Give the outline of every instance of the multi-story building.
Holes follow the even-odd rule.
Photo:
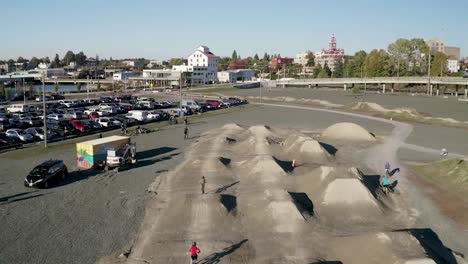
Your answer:
[[[426,42],[426,43],[432,51],[436,51],[444,53],[444,48],[445,46],[443,41],[439,39],[429,39],[424,41]]]
[[[459,61],[458,60],[454,60],[448,59],[447,62],[447,68],[450,73],[455,73],[459,71],[460,69]]]
[[[450,46],[446,46],[442,40],[436,39],[429,39],[424,41],[426,42],[426,43],[432,51],[436,51],[444,53],[448,58],[450,60],[455,60],[459,61],[460,59],[460,48],[458,47]]]
[[[293,61],[296,64],[303,65],[301,66],[306,66],[309,59],[309,54],[313,53],[310,51],[306,51],[304,52],[297,53]]]
[[[337,47],[336,39],[334,35],[333,34],[329,43],[329,48],[327,49],[322,49],[321,51],[317,52],[314,54],[315,58],[315,64],[317,65],[321,65],[323,68],[326,64],[333,72],[335,67],[335,63],[339,61],[344,62],[344,49],[338,48]]]
[[[218,57],[210,51],[208,47],[203,45],[198,47],[198,49],[188,57],[188,66],[193,68],[193,72],[191,76],[191,83],[202,83],[200,84],[215,83],[217,80]]]

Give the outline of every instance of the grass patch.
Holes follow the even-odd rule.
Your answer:
[[[198,94],[205,94],[212,95],[217,94],[221,92],[225,92],[238,91],[239,89],[240,88],[232,87],[219,87],[217,88],[205,88],[201,89],[191,90],[184,91],[184,94],[188,93],[189,94],[193,93]]]
[[[455,195],[466,202],[468,202],[468,161],[457,159],[451,159],[439,161],[418,165],[413,165],[409,167],[418,175],[422,177],[429,182],[437,186],[443,190],[451,193]]]
[[[75,144],[81,142],[98,138],[99,133],[75,138],[48,143],[48,148],[44,148],[42,143],[34,146],[6,152],[0,154],[0,158],[19,159],[24,159],[33,156],[62,150],[75,148]],[[248,109],[254,106],[251,105],[242,105],[242,106],[227,108],[208,112],[198,115],[192,115],[188,117],[189,123],[198,120],[206,118]],[[141,127],[153,130],[162,128],[170,125],[168,121],[160,121],[139,126]],[[102,132],[102,136],[106,137],[114,135],[120,135],[120,128],[110,131]],[[128,132],[136,131],[136,126],[128,128]],[[184,117],[180,117],[178,120],[178,124],[183,124]]]

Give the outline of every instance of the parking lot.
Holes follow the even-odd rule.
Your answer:
[[[49,141],[58,141],[92,134],[96,134],[115,129],[121,129],[122,134],[130,134],[128,127],[137,126],[136,133],[141,132],[139,126],[151,123],[169,120],[173,123],[181,122],[180,117],[193,115],[224,108],[248,103],[235,97],[220,99],[210,99],[204,100],[184,99],[180,103],[176,97],[168,97],[173,100],[168,100],[164,97],[157,99],[152,96],[102,96],[98,98],[74,99],[67,99],[62,96],[56,95],[46,97],[46,115],[45,120],[47,133],[44,133],[44,116],[42,98],[38,97],[39,102],[29,101],[25,104],[11,102],[0,107],[0,150],[12,149],[26,146],[43,141],[45,137]]]

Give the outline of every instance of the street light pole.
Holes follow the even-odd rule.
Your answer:
[[[25,91],[24,78],[22,78],[22,88],[23,92],[24,104],[26,104],[26,98]]]
[[[431,81],[430,79],[431,63],[431,52],[429,49],[428,56],[428,78],[427,91],[428,96],[430,92]],[[432,94],[431,95],[432,97]]]
[[[44,73],[43,71],[42,78],[42,91],[43,111],[43,115],[44,133],[44,148],[47,148],[47,126],[46,111],[45,94],[45,78]]]

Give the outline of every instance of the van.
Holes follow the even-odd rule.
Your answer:
[[[200,111],[201,107],[199,103],[197,101],[190,99],[182,100],[182,105],[183,107],[187,107],[191,109],[192,111],[196,112]]]
[[[147,121],[148,117],[148,111],[132,110],[133,111],[129,111],[127,115],[125,117],[134,119],[140,121]]]
[[[24,104],[13,104],[7,107],[7,111],[10,113],[17,113],[21,112],[21,113],[25,112],[29,112],[34,111],[34,107],[30,105]]]

